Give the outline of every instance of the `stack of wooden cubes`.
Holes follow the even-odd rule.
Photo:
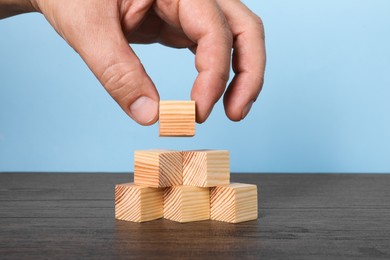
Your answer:
[[[117,219],[136,222],[141,222],[164,218],[179,222],[186,222],[199,221],[208,219],[235,223],[257,219],[258,215],[257,190],[257,185],[237,183],[230,183],[230,159],[229,152],[225,150],[200,150],[184,151],[162,150],[149,150],[145,151],[135,151],[134,158],[134,182],[115,185],[115,215]],[[188,136],[194,135],[194,129],[188,123],[195,125],[195,104],[190,101],[169,101],[170,118],[165,114],[164,103],[160,103],[160,136],[163,128],[163,135]],[[190,112],[193,118],[188,116]]]

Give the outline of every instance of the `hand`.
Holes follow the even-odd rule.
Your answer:
[[[262,88],[265,62],[264,30],[260,19],[238,0],[91,0],[31,0],[32,5],[43,14],[55,29],[79,54],[109,93],[129,116],[142,125],[149,125],[157,121],[159,95],[152,81],[145,71],[139,59],[130,47],[128,43],[152,43],[157,42],[174,48],[188,48],[196,54],[195,65],[199,73],[192,88],[191,97],[197,104],[197,122],[202,123],[207,119],[214,105],[224,93],[229,76],[231,53],[233,47],[232,67],[235,75],[224,96],[224,103],[226,114],[231,120],[240,121],[246,116]]]

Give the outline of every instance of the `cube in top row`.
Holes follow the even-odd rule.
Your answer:
[[[141,185],[154,188],[163,187],[167,187],[181,185],[204,187],[211,187],[230,184],[230,166],[229,151],[225,150],[203,150],[181,151],[159,150],[148,150],[146,151],[135,151],[134,160],[134,181],[136,185]]]
[[[182,156],[181,152],[177,151],[163,150],[144,150],[140,151],[134,151],[134,180],[135,184],[144,186],[157,188],[160,187],[168,187],[173,186],[182,185],[183,181],[182,174]]]
[[[160,101],[159,114],[159,136],[164,137],[172,136],[173,137],[190,137],[195,135],[195,122],[196,118],[195,105],[195,101]]]

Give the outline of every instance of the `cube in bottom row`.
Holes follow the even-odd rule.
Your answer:
[[[216,187],[210,188],[210,219],[232,223],[237,223],[257,219],[258,217],[258,208],[257,185],[237,183],[232,183],[227,186]]]
[[[143,186],[137,186],[130,182],[125,184],[120,184],[115,186],[115,215],[117,219],[138,222],[149,221],[163,217],[167,219],[179,222],[190,222],[210,219],[232,223],[237,223],[257,219],[258,215],[257,186],[249,184],[231,183],[231,185],[208,188],[189,186],[177,186],[166,188],[151,188]]]
[[[174,186],[166,189],[164,193],[164,218],[179,222],[190,222],[195,221],[206,220],[210,218],[210,201],[209,188],[196,187],[190,186]]]
[[[127,183],[123,184],[115,185],[115,215],[116,219],[137,222],[141,222],[153,220],[163,217],[164,213],[163,204],[163,196],[164,190],[161,188],[150,188],[142,186],[137,186],[132,183]]]

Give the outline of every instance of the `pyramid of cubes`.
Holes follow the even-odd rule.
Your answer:
[[[230,156],[228,150],[195,150],[185,151],[163,150],[144,150],[134,152],[134,182],[115,185],[115,215],[116,219],[135,222],[143,222],[163,218],[178,222],[188,222],[206,220],[214,220],[232,223],[237,223],[257,219],[258,215],[257,190],[257,185],[230,182]],[[160,136],[193,136],[195,132],[195,103],[191,101],[160,101]]]

